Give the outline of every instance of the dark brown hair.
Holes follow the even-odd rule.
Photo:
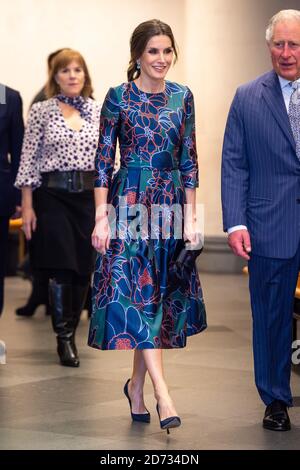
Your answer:
[[[71,50],[68,48],[63,48],[59,49],[49,54],[47,58],[48,70],[49,71],[50,71],[52,63],[52,62],[56,55],[57,55],[64,50]]]
[[[137,61],[143,53],[149,40],[154,36],[160,35],[164,35],[169,37],[171,41],[172,47],[174,51],[176,61],[178,57],[174,36],[170,26],[157,19],[153,19],[142,23],[137,26],[133,32],[130,41],[130,52],[131,56],[128,69],[127,74],[128,81],[132,81],[140,76],[140,71],[137,67]]]
[[[52,59],[51,64],[51,68],[49,72],[48,81],[46,87],[46,94],[48,99],[60,93],[60,89],[55,79],[55,77],[59,70],[69,65],[72,61],[76,61],[83,68],[85,76],[85,83],[83,88],[81,92],[81,96],[85,97],[91,97],[93,91],[92,87],[91,80],[85,61],[82,56],[79,52],[71,49],[65,49],[60,52]]]

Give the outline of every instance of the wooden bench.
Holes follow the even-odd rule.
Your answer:
[[[300,273],[298,276],[297,286],[296,287],[295,294],[295,298],[300,299]]]
[[[23,232],[21,228],[22,226],[22,218],[18,218],[16,219],[10,219],[9,224],[9,232],[11,233],[18,232],[18,262],[20,263],[24,260],[25,254],[25,237]]]
[[[300,321],[300,274],[299,274],[296,288],[295,293],[294,302],[293,321],[293,341],[297,339],[297,321]]]

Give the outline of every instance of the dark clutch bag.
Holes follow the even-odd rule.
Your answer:
[[[170,278],[170,283],[171,291],[180,286],[186,288],[190,284],[191,274],[195,266],[196,260],[203,250],[203,247],[196,249],[188,249],[185,245],[179,253],[175,260],[171,264],[169,272]]]

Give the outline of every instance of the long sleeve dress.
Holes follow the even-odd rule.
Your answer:
[[[188,285],[175,287],[170,284],[169,268],[184,244],[182,236],[178,237],[175,232],[176,220],[185,203],[185,189],[198,187],[198,170],[195,137],[195,123],[193,95],[187,87],[167,81],[165,91],[161,93],[146,93],[139,90],[134,82],[125,83],[109,90],[101,111],[99,144],[96,154],[96,187],[108,188],[108,203],[112,206],[115,217],[115,231],[106,254],[97,256],[93,285],[93,308],[88,341],[89,346],[103,350],[126,349],[179,348],[186,346],[186,337],[200,332],[206,328],[206,315],[201,286],[196,268],[192,271]],[[117,139],[119,141],[121,167],[118,172],[113,176]],[[158,207],[161,211],[157,223],[153,224],[153,213]],[[145,216],[138,230],[136,221],[138,213]],[[166,221],[169,222],[169,231],[165,237]]]

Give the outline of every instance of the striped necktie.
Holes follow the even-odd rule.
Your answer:
[[[296,145],[296,153],[299,160],[300,160],[300,84],[297,80],[293,82],[290,82],[290,85],[293,89],[290,100],[289,107],[289,111],[288,113],[291,126]]]

